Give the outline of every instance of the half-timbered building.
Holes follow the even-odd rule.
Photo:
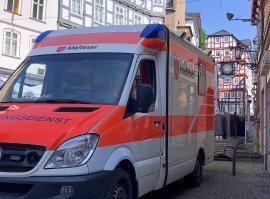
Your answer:
[[[243,115],[247,114],[247,100],[254,98],[252,91],[253,87],[252,80],[252,72],[249,68],[249,64],[251,61],[251,53],[247,51],[249,51],[251,47],[251,42],[249,39],[245,40],[241,40],[237,39],[234,35],[225,30],[222,30],[215,33],[208,35],[207,41],[207,45],[208,49],[212,51],[212,54],[215,60],[216,65],[217,69],[217,79],[218,103],[219,109],[221,114],[224,113]],[[223,62],[233,62],[235,72],[233,77],[227,77],[221,76],[220,71],[220,63]],[[239,44],[243,49],[243,53],[240,60],[236,60],[234,55],[233,48]],[[253,114],[252,102],[250,111],[251,110],[250,114]]]

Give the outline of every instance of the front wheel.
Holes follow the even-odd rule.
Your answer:
[[[192,173],[191,173],[184,178],[186,183],[190,186],[193,187],[197,187],[201,184],[202,180],[202,169],[203,171],[202,163],[202,159],[201,155],[198,155],[196,162],[195,167]]]
[[[116,169],[113,173],[108,184],[108,186],[106,192],[105,199],[132,199],[132,185],[131,180],[129,175],[126,170],[120,169]]]

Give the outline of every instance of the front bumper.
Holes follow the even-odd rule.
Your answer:
[[[0,177],[0,198],[5,199],[9,198],[10,199],[16,198],[23,199],[34,199],[38,198],[41,199],[45,198],[56,199],[65,199],[69,198],[82,199],[86,198],[89,199],[100,199],[104,198],[105,190],[112,172],[104,171],[102,172],[81,176],[41,177],[35,177],[17,178],[13,177],[5,178]]]

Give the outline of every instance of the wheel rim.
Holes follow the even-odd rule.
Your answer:
[[[127,195],[125,189],[120,185],[118,185],[114,188],[112,198],[115,199],[127,199]]]

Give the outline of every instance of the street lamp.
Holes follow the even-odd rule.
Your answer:
[[[255,70],[257,66],[256,59],[254,56],[254,52],[255,52],[257,51],[249,50],[244,50],[243,47],[239,41],[238,41],[236,46],[229,46],[230,50],[232,50],[234,57],[236,60],[236,64],[245,65],[251,70]],[[251,53],[250,54],[251,58],[249,58],[249,63],[243,62],[239,62],[239,60],[241,60],[243,52]]]
[[[228,20],[230,21],[235,20],[236,21],[249,22],[256,23],[260,22],[260,19],[258,19],[258,16],[256,16],[257,18],[248,19],[250,18],[246,19],[238,18],[234,18],[234,14],[230,13],[227,13],[226,15]]]

